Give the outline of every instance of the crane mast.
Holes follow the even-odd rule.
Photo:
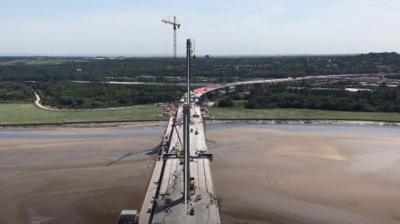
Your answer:
[[[162,21],[163,23],[168,24],[173,26],[173,36],[174,58],[178,57],[177,56],[177,29],[179,29],[181,25],[181,24],[178,23],[176,19],[176,16],[174,16],[173,19],[173,21],[168,20],[164,20],[164,18]]]

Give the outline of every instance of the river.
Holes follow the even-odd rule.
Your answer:
[[[225,123],[207,125],[207,139],[211,152],[215,154],[212,166],[216,190],[224,223],[400,223],[400,129],[395,127],[376,126],[324,125],[281,125]],[[166,123],[152,123],[94,127],[65,127],[9,128],[0,130],[0,215],[0,223],[8,224],[49,222],[54,223],[114,223],[121,208],[139,208],[153,165],[153,157],[150,152],[160,141]]]

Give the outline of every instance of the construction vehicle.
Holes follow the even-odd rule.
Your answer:
[[[138,222],[138,217],[137,210],[122,210],[119,216],[118,220],[118,224],[137,224]]]

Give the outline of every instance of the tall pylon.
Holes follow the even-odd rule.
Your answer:
[[[188,205],[191,197],[190,192],[190,130],[190,125],[191,117],[190,113],[191,105],[191,90],[190,85],[191,67],[192,47],[191,40],[187,38],[187,45],[186,43],[187,53],[186,59],[187,77],[187,84],[186,101],[184,105],[184,142],[184,200],[186,209],[188,209]]]

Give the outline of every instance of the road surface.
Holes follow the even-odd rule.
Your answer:
[[[139,216],[139,223],[147,224],[148,223],[207,223],[214,224],[221,223],[211,171],[210,164],[211,156],[206,154],[208,150],[205,138],[203,119],[201,115],[201,107],[195,103],[191,103],[191,110],[190,139],[190,172],[194,185],[191,195],[190,207],[186,210],[183,196],[184,182],[184,178],[182,153],[183,127],[183,105],[180,105],[177,110],[176,116],[171,119],[166,130],[162,147],[165,147],[157,161],[151,178]]]

